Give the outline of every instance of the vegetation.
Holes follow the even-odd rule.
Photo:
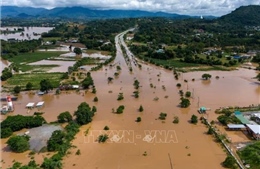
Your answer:
[[[1,132],[0,130],[1,134],[1,138],[6,138],[12,135],[13,131],[12,132],[11,128],[7,127],[8,128],[1,128]]]
[[[185,97],[189,98],[190,96],[191,98],[191,93],[192,92],[188,91],[185,93]]]
[[[139,84],[140,84],[138,80],[135,80],[133,86],[134,84],[135,89],[138,89],[139,88]]]
[[[174,116],[174,118],[173,123],[178,124],[179,122],[179,117],[178,116]]]
[[[50,80],[48,79],[44,79],[40,81],[40,89],[43,93],[44,92],[48,93],[48,91],[53,89],[53,86]]]
[[[236,162],[234,157],[229,155],[229,157],[228,155],[223,163],[222,163],[225,168],[237,169],[236,168]]]
[[[224,125],[226,125],[230,123],[235,124],[241,124],[240,120],[236,118],[232,111],[227,110],[223,110],[222,115],[221,115],[217,118],[220,123]]]
[[[140,105],[139,110],[138,108],[139,112],[143,112],[144,110],[142,105]]]
[[[82,82],[82,85],[84,89],[88,89],[89,87],[94,85],[94,82],[91,76],[91,73],[89,72],[88,71],[87,76]]]
[[[50,138],[47,142],[47,147],[48,151],[58,151],[59,149],[63,144],[63,139],[64,141],[65,134],[64,132],[60,130],[57,130],[53,132]]]
[[[98,97],[94,97],[93,101],[96,102],[98,102]]]
[[[71,112],[66,111],[61,113],[60,113],[57,118],[58,118],[58,121],[59,123],[70,122],[72,121],[72,117],[70,113]]]
[[[40,83],[43,79],[47,79],[51,84],[53,88],[58,87],[60,83],[61,79],[63,75],[63,73],[38,73],[34,74],[14,74],[12,78],[8,79],[4,85],[4,87],[8,88],[9,87],[13,87],[17,85],[18,85],[23,89],[25,89],[28,82],[32,83],[33,85],[33,89],[40,89]]]
[[[107,142],[105,141],[109,138],[107,134],[102,134],[104,135],[100,135],[98,138],[98,142],[101,143]]]
[[[190,104],[191,104],[189,99],[182,97],[181,98],[180,107],[182,108],[186,108],[190,106]]]
[[[7,118],[1,122],[1,130],[9,128],[8,130],[11,129],[14,133],[14,131],[18,131],[24,128],[32,128],[41,126],[44,123],[46,123],[45,119],[43,117],[39,116],[29,116],[16,115],[12,116],[7,116]]]
[[[104,130],[109,130],[110,129],[107,125],[106,127],[105,125]]]
[[[13,76],[12,71],[8,68],[4,68],[3,72],[2,70],[1,81],[5,81]]]
[[[30,82],[29,81],[26,85],[26,90],[31,90],[33,88],[33,84]]]
[[[165,113],[161,112],[159,116],[160,121],[161,120],[165,120],[167,116],[167,113]]]
[[[94,116],[94,112],[92,111],[90,107],[86,102],[82,102],[78,107],[77,112],[76,110],[74,114],[76,117],[76,122],[80,125],[88,124],[88,123],[92,121],[92,117]]]
[[[11,150],[18,153],[21,153],[26,151],[29,150],[29,136],[20,136],[16,135],[18,136],[13,136],[8,139],[7,143]]]
[[[202,78],[205,80],[207,80],[211,78],[211,75],[207,73],[206,73],[202,75]]]
[[[76,47],[75,47],[73,51],[76,55],[81,55],[82,54],[82,50],[80,48]]]
[[[197,124],[198,122],[198,117],[197,116],[193,114],[191,117],[190,123],[191,122],[193,124]]]
[[[117,100],[120,101],[118,100],[123,100],[124,98],[123,93],[119,93]]]
[[[125,108],[125,106],[123,105],[121,105],[117,108],[116,113],[118,114],[122,114]]]
[[[141,120],[141,117],[137,117],[136,122],[141,122],[142,118]]]
[[[243,149],[240,151],[238,151],[238,153],[242,160],[245,161],[245,164],[249,164],[250,166],[250,168],[255,169],[259,168],[260,164],[260,142],[258,141],[254,143],[247,146]]]
[[[137,90],[133,92],[135,98],[139,98],[139,91]]]
[[[180,88],[181,86],[180,82],[179,84],[178,82],[176,86]]]
[[[13,90],[15,94],[19,94],[21,90],[21,87],[19,86],[15,86]]]

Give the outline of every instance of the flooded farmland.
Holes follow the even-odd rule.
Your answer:
[[[214,142],[213,137],[206,134],[207,129],[203,124],[199,123],[195,125],[189,123],[192,114],[199,116],[197,112],[198,107],[204,106],[212,109],[208,114],[209,121],[215,120],[217,116],[213,113],[216,108],[228,106],[246,106],[260,103],[260,86],[254,78],[257,74],[255,70],[241,69],[233,71],[210,71],[212,78],[206,81],[201,79],[203,72],[197,72],[181,73],[179,80],[175,80],[172,71],[167,70],[148,64],[139,62],[143,68],[139,68],[132,63],[133,72],[130,72],[118,43],[123,36],[117,36],[116,40],[117,46],[117,56],[114,63],[122,68],[118,77],[114,77],[114,73],[117,72],[115,65],[112,67],[108,66],[98,71],[91,73],[97,90],[96,95],[89,92],[81,91],[77,93],[73,91],[69,92],[64,92],[59,95],[52,93],[43,96],[39,96],[35,94],[24,93],[20,94],[18,101],[14,102],[15,110],[12,114],[32,115],[36,111],[44,112],[43,116],[48,122],[55,121],[60,112],[69,111],[72,115],[81,102],[86,102],[92,106],[96,105],[97,111],[92,123],[81,127],[81,131],[77,134],[73,144],[78,147],[70,150],[72,153],[63,159],[64,169],[79,168],[115,169],[114,168],[134,169],[152,168],[150,169],[168,168],[172,165],[174,169],[222,169],[221,163],[226,158],[226,154],[218,143]],[[30,160],[27,157],[29,152],[17,154],[6,151],[6,139],[1,139],[2,151],[2,157],[6,163],[2,163],[3,168],[9,167],[14,159],[20,162],[26,163]],[[181,108],[178,106],[180,101],[179,90],[186,91],[192,91],[191,106],[188,108]],[[110,129],[107,133],[110,137],[108,142],[103,144],[97,143],[96,138],[102,133],[106,132],[102,129],[108,125]],[[44,107],[39,110],[35,108],[29,112],[25,107],[28,102],[38,102],[43,100],[45,103]],[[135,78],[140,82],[139,98],[134,98],[132,93],[136,90],[133,85]],[[111,109],[115,109],[120,105],[124,105],[126,110],[121,114],[113,114]],[[167,113],[166,120],[159,120],[158,117],[161,112]],[[179,117],[179,124],[172,123],[174,115]],[[124,99],[120,101],[116,101],[119,93],[123,93]],[[35,159],[39,164],[43,160],[39,154]],[[110,84],[107,80],[108,76],[115,78]],[[137,112],[140,105],[144,108],[144,112]],[[81,155],[74,155],[78,148],[81,150]],[[137,117],[141,117],[142,121],[138,123],[135,121]],[[175,85],[180,82],[183,86],[179,89]],[[99,102],[93,102],[94,96],[98,97]],[[87,135],[84,134],[87,129],[90,129]],[[2,114],[1,119],[6,118]]]
[[[39,39],[41,37],[41,33],[47,32],[53,29],[53,27],[25,27],[23,28],[24,30],[20,32],[18,32],[7,34],[1,34],[1,39],[8,41],[6,40],[10,39],[23,40],[35,39]],[[7,30],[10,31],[18,30],[18,27],[1,27],[0,29],[3,31]]]

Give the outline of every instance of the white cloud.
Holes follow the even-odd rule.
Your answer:
[[[164,0],[166,1],[160,0],[2,0],[2,5],[28,6],[49,8],[70,6],[80,6],[96,8],[105,9],[133,9],[151,11],[161,11],[165,12],[182,14],[195,15],[211,15],[220,16],[228,13],[234,10],[240,6],[243,6],[252,4],[256,5],[260,5],[260,0]]]

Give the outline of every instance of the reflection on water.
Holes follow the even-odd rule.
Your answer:
[[[23,35],[22,32],[20,32],[9,34],[1,34],[1,39],[6,40],[14,38],[14,39],[21,40],[38,39],[42,36],[40,34],[44,32],[47,32],[53,29],[53,27],[24,27]],[[6,29],[14,31],[12,30],[17,29],[19,28],[17,27],[1,27],[0,29],[2,30],[6,30]]]

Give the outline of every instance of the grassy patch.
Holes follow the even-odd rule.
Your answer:
[[[52,68],[60,66],[58,65],[54,65],[56,64],[50,65],[27,65],[21,64],[20,66],[19,64],[19,69],[23,72],[32,71],[45,72],[51,69]]]
[[[192,63],[188,63],[182,62],[178,60],[174,59],[164,60],[151,58],[152,62],[153,60],[155,64],[160,64],[158,65],[173,67],[177,68],[188,67],[197,67],[201,66],[200,64]]]
[[[14,74],[12,78],[8,79],[4,85],[4,87],[8,88],[11,87],[11,88],[17,85],[22,86],[20,87],[25,88],[26,84],[29,82],[31,82],[33,85],[33,89],[39,89],[40,87],[39,82],[44,79],[49,79],[53,85],[54,87],[58,87],[62,77],[63,73],[35,73],[33,74]]]
[[[61,37],[45,37],[44,36],[43,41],[50,41],[57,40],[55,41],[60,40],[61,40]]]
[[[26,53],[18,54],[18,55],[14,57],[9,59],[9,61],[10,61],[17,64],[24,63],[30,63],[46,59],[52,57],[56,57],[66,52],[58,52],[54,51],[56,52],[44,51],[35,51],[37,52],[30,53]]]

